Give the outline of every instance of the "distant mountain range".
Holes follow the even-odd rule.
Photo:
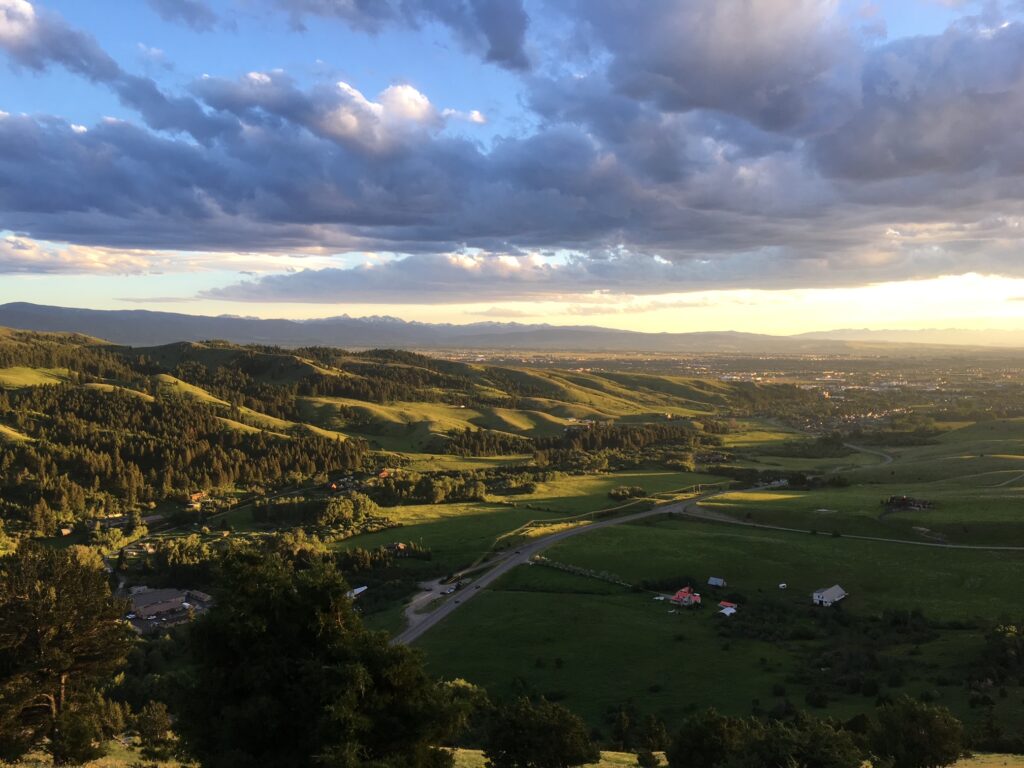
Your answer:
[[[352,318],[346,315],[312,320],[262,319],[231,316],[201,316],[143,310],[98,310],[57,307],[18,302],[0,305],[0,326],[39,331],[82,333],[125,345],[149,346],[181,341],[221,339],[244,344],[263,344],[289,347],[317,345],[353,348],[386,348],[519,350],[585,352],[632,352],[750,354],[847,354],[856,353],[895,354],[911,345],[949,345],[957,347],[1024,347],[1024,332],[944,330],[900,331],[840,330],[789,336],[777,336],[727,331],[678,333],[645,333],[597,327],[485,322],[460,325],[411,322],[389,317]]]

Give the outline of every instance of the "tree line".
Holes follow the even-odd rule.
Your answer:
[[[0,392],[0,415],[7,424],[29,437],[28,441],[0,443],[0,517],[35,535],[52,535],[60,525],[129,512],[143,505],[183,496],[188,492],[218,488],[259,489],[295,482],[324,472],[361,469],[368,451],[361,440],[333,440],[309,433],[287,436],[230,428],[210,406],[161,393],[150,399],[136,393],[61,385]]]
[[[390,643],[387,634],[366,630],[349,595],[350,586],[334,559],[281,546],[274,549],[240,548],[225,553],[217,564],[214,607],[175,634],[147,643],[137,640],[121,619],[127,605],[112,595],[99,562],[69,550],[56,550],[28,542],[0,561],[0,759],[16,760],[35,748],[48,751],[57,764],[77,764],[100,756],[110,738],[130,730],[141,738],[145,755],[154,759],[178,756],[210,768],[311,768],[325,764],[347,768],[451,768],[450,746],[482,747],[491,768],[569,768],[597,760],[599,747],[583,720],[563,706],[539,697],[493,701],[484,690],[463,681],[437,681],[427,674],[420,652]],[[859,768],[865,760],[895,768],[935,768],[953,763],[964,751],[963,727],[946,709],[903,697],[844,723],[795,713],[785,718],[732,717],[709,710],[695,712],[672,728],[649,717],[636,727],[626,719],[612,732],[619,746],[634,748],[643,766],[657,765],[654,751],[665,749],[670,768],[774,768],[799,764],[819,768]],[[165,670],[142,685],[137,674],[156,667]]]

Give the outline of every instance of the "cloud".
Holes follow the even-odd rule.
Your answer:
[[[184,24],[197,32],[207,32],[213,30],[219,20],[218,16],[204,0],[146,0],[150,7],[165,21]]]
[[[469,311],[463,313],[467,315],[484,317],[520,319],[537,317],[538,313],[535,311],[523,310],[507,307],[494,306],[486,309]]]
[[[994,29],[955,25],[941,35],[896,41],[872,52],[861,76],[861,106],[840,128],[815,140],[815,157],[826,173],[846,178],[868,180],[935,174],[966,174],[985,168],[987,178],[1020,174],[1024,169],[1024,137],[1018,129],[1020,116],[1024,111],[1024,25],[1007,23]]]
[[[487,130],[484,142],[453,122],[480,123],[482,112],[450,110],[410,83],[395,82],[375,95],[353,80],[308,83],[280,69],[201,78],[176,91],[122,69],[91,36],[24,0],[0,0],[0,45],[18,68],[36,70],[59,66],[105,86],[141,118],[82,124],[55,116],[0,114],[0,214],[5,226],[27,238],[116,251],[166,253],[189,269],[201,267],[183,252],[223,253],[222,264],[242,269],[232,253],[265,253],[259,277],[220,290],[218,297],[241,301],[489,302],[612,294],[631,311],[651,311],[642,296],[713,288],[848,285],[971,272],[1018,275],[1024,215],[1024,155],[1017,115],[1024,113],[1024,28],[1017,22],[960,21],[941,34],[867,45],[851,32],[839,10],[828,2],[737,0],[683,3],[554,0],[581,53],[519,73],[527,115],[522,130]],[[443,10],[418,3],[307,1],[288,5],[300,18],[334,16],[360,28],[426,23]],[[389,255],[380,265],[340,268],[330,257],[348,253],[346,264],[374,253]],[[454,3],[455,15],[493,7]],[[741,24],[738,9],[748,5],[752,15]],[[266,276],[274,266],[298,271]],[[650,46],[632,44],[650,33]]]
[[[0,46],[17,65],[38,71],[44,70],[54,63],[73,73],[109,87],[126,106],[139,112],[152,129],[186,132],[201,141],[208,141],[228,128],[224,121],[205,113],[197,102],[189,97],[166,95],[153,80],[125,72],[99,45],[93,37],[71,26],[59,15],[37,8],[27,0],[0,0]]]
[[[693,0],[684,3],[671,0],[562,0],[558,3],[609,55],[608,76],[616,91],[628,97],[649,102],[668,112],[712,109],[740,116],[761,127],[776,130],[811,130],[831,120],[830,113],[847,111],[852,95],[847,88],[847,69],[855,57],[855,42],[840,14],[837,0]]]
[[[38,10],[29,0],[0,0],[0,48],[5,49],[16,63],[24,67],[38,71],[46,68],[51,62],[60,64],[72,72],[96,81],[105,82],[118,76],[120,69],[114,60],[103,51],[92,37],[68,25],[61,17],[43,10]]]
[[[511,70],[526,70],[530,65],[525,49],[525,39],[530,20],[521,0],[272,0],[276,5],[289,13],[295,26],[302,29],[306,17],[334,18],[345,22],[355,28],[373,32],[392,24],[415,26],[430,22],[440,23],[449,29],[466,50],[479,55],[485,60]]]
[[[136,252],[111,249],[37,242],[29,239],[11,235],[0,238],[0,274],[141,274],[154,271],[159,263],[175,263],[174,255],[158,252]]]

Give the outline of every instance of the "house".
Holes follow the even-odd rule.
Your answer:
[[[136,616],[145,619],[151,619],[157,616],[182,610],[187,598],[185,592],[177,589],[152,589],[146,588],[132,592],[130,596],[132,611]]]
[[[386,545],[386,548],[389,553],[396,557],[406,557],[409,553],[407,544],[400,542],[394,542]]]
[[[733,609],[733,613],[738,607],[737,603],[732,602],[722,600],[724,601],[719,602],[718,606],[723,609]]]
[[[710,577],[707,582],[708,585],[714,588],[723,588],[727,586],[727,582],[724,578],[716,577]]]
[[[204,491],[196,491],[189,494],[188,495],[187,501],[191,503],[199,503],[206,499],[208,494]]]
[[[126,617],[136,631],[142,634],[153,632],[189,621],[194,613],[206,611],[212,604],[214,599],[209,595],[198,590],[166,589],[152,589],[143,585],[129,589],[129,598],[131,605],[131,612]]]
[[[703,602],[700,594],[695,592],[691,587],[687,586],[679,590],[675,594],[670,600],[673,604],[684,607],[691,607],[699,605]]]
[[[849,594],[839,585],[837,584],[830,587],[817,590],[812,594],[812,600],[814,605],[829,607],[845,598]]]

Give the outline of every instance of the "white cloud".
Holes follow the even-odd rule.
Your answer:
[[[13,46],[33,34],[36,22],[35,10],[32,4],[26,0],[0,0],[0,44]]]

